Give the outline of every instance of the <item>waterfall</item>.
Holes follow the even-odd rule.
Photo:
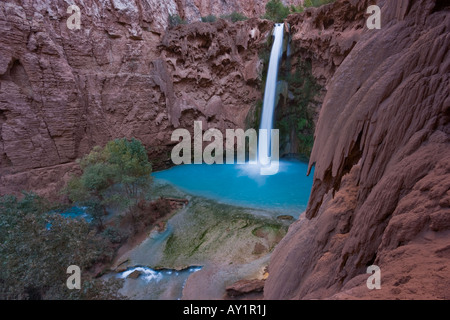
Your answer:
[[[270,163],[271,151],[271,132],[273,125],[275,105],[278,73],[280,61],[282,56],[283,48],[283,44],[284,24],[280,23],[275,25],[273,32],[274,38],[270,58],[264,96],[262,114],[260,126],[260,129],[266,130],[267,134],[260,134],[258,145],[258,155],[260,164],[266,164]]]

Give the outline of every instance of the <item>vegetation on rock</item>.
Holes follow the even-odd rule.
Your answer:
[[[203,22],[212,23],[216,21],[217,19],[218,18],[214,15],[207,15],[209,16],[201,17],[201,21]]]
[[[314,140],[314,113],[313,108],[316,96],[319,94],[321,88],[316,81],[312,73],[312,67],[310,62],[303,61],[299,58],[295,71],[287,75],[286,79],[289,89],[292,94],[292,98],[287,100],[287,108],[279,113],[276,125],[280,130],[280,137],[288,137],[293,129],[299,142],[299,153],[304,156],[309,157],[311,152]]]
[[[89,212],[100,227],[103,225],[102,218],[106,213],[106,207],[112,205],[117,206],[124,209],[147,197],[151,184],[151,175],[152,167],[148,160],[147,154],[145,149],[141,142],[135,139],[117,139],[109,142],[104,148],[97,146],[87,155],[79,161],[80,166],[83,172],[81,176],[73,176],[67,185],[64,191],[72,201],[85,206],[89,207]]]
[[[270,0],[266,5],[265,9],[265,13],[261,18],[271,20],[277,23],[281,23],[286,19],[289,14],[294,13],[298,13],[303,12],[305,8],[312,7],[317,7],[334,2],[336,0],[305,0],[303,5],[294,6],[294,5],[290,6],[286,6],[279,0]]]
[[[33,193],[23,193],[22,199],[8,195],[0,198],[0,299],[119,299],[124,298],[117,292],[122,285],[119,280],[104,281],[96,278],[112,261],[118,248],[128,240],[152,227],[156,222],[163,223],[162,218],[168,213],[172,212],[172,207],[167,199],[158,199],[152,202],[148,201],[152,167],[148,160],[146,150],[138,140],[117,139],[108,143],[104,148],[96,147],[78,162],[82,170],[82,175],[72,177],[63,192],[79,205],[86,206],[86,210],[93,218],[92,222],[79,218],[67,217],[60,214],[68,207],[58,204],[53,204]],[[65,284],[69,276],[66,272],[69,265],[77,265],[81,269],[82,282],[80,290],[69,290]],[[105,222],[105,207],[114,203],[119,210],[119,215],[114,215]]]
[[[94,279],[89,270],[96,265],[110,260],[113,253],[106,239],[101,236],[83,219],[77,219],[65,218],[58,214],[51,213],[52,209],[51,205],[35,194],[25,193],[23,199],[19,200],[13,196],[4,196],[0,198],[0,299],[115,299],[122,298],[117,294],[120,284],[116,281],[105,283],[99,279]],[[82,283],[81,290],[69,290],[65,284],[69,275],[66,273],[68,266],[77,264],[82,269]]]
[[[262,18],[274,21],[275,22],[280,23],[284,21],[291,12],[290,13],[290,8],[285,6],[284,5],[280,0],[270,0],[266,5],[265,9],[266,9],[265,13]]]
[[[228,15],[222,15],[221,18],[227,20],[229,20],[234,23],[240,21],[244,21],[248,19],[246,16],[241,13],[235,11]]]
[[[336,1],[334,0],[305,0],[304,2],[304,6],[305,8],[312,7],[320,7],[320,6],[334,2]]]

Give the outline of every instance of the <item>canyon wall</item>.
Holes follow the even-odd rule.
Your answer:
[[[81,10],[81,29],[70,30],[66,23],[71,14],[67,12],[68,4],[64,1],[41,1],[9,1],[0,3],[0,138],[0,194],[18,193],[22,190],[32,190],[47,196],[60,189],[71,174],[77,171],[76,159],[90,151],[94,145],[103,145],[112,138],[135,137],[144,142],[155,168],[163,167],[170,162],[171,134],[178,127],[193,128],[193,120],[202,120],[204,130],[213,127],[223,130],[230,128],[243,128],[246,115],[260,95],[261,62],[257,54],[271,32],[272,23],[257,19],[234,23],[219,19],[216,23],[193,23],[169,29],[165,27],[168,14],[176,14],[181,2],[139,1],[84,1]]]
[[[320,298],[343,299],[450,299],[450,138],[450,52],[450,9],[446,1],[420,0],[376,1],[381,8],[382,25],[380,30],[369,30],[365,27],[366,9],[372,1],[338,1],[336,3],[290,17],[296,51],[313,62],[313,73],[326,84],[327,91],[316,128],[315,141],[309,165],[315,165],[313,189],[307,210],[291,227],[272,255],[264,293],[266,299],[313,299]],[[369,290],[366,284],[369,275],[365,273],[371,264],[381,267],[381,290]]]
[[[448,96],[450,60],[449,54],[450,30],[449,8],[444,0],[422,0],[376,1],[382,8],[382,30],[368,30],[365,26],[370,1],[339,0],[333,4],[290,16],[294,56],[312,61],[314,75],[327,90],[317,125],[311,165],[315,164],[314,183],[308,208],[273,252],[264,294],[267,299],[348,298],[449,298],[450,220],[450,100]],[[168,29],[168,16],[177,14],[191,22],[209,14],[221,15],[237,11],[254,18],[263,13],[265,1],[115,0],[80,1],[81,30],[71,30],[66,26],[68,4],[64,1],[9,1],[0,2],[0,185],[0,195],[32,189],[43,195],[54,194],[77,169],[76,161],[96,145],[102,145],[114,138],[135,137],[143,141],[156,168],[170,162],[171,132],[178,127],[191,127],[194,120],[202,120],[204,129],[215,127],[221,130],[245,126],[245,118],[260,95],[261,62],[258,55],[272,29],[272,22],[254,19],[234,24],[221,20],[211,24],[197,22]],[[382,289],[370,291],[366,286],[366,267],[373,264],[380,266],[382,273]]]
[[[195,21],[203,17],[210,15],[214,15],[218,17],[222,15],[234,12],[243,13],[246,17],[255,18],[260,18],[265,12],[265,5],[270,0],[178,0],[182,8],[186,8],[182,12],[180,9],[181,16],[190,21]],[[303,3],[304,0],[281,0],[282,3],[287,6],[297,6]]]

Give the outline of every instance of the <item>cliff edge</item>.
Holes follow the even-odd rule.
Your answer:
[[[313,188],[307,211],[291,226],[287,235],[276,248],[272,256],[264,293],[265,299],[450,299],[450,293],[450,148],[450,99],[448,93],[450,85],[450,9],[445,1],[421,0],[404,0],[400,1],[377,1],[381,9],[382,25],[380,30],[367,30],[364,17],[369,1],[340,1],[290,18],[294,31],[293,39],[302,39],[302,52],[311,56],[316,75],[326,77],[327,92],[318,120],[310,165],[315,167]],[[369,275],[366,271],[371,264],[381,268],[381,290],[369,290],[366,284]],[[315,51],[325,43],[334,44],[323,51]]]

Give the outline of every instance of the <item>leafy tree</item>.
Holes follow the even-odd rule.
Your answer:
[[[151,175],[152,167],[148,160],[146,151],[142,144],[136,139],[117,139],[110,142],[103,148],[97,146],[87,155],[79,161],[80,166],[82,170],[82,175],[72,177],[64,190],[70,200],[87,206],[90,213],[99,226],[102,227],[102,218],[106,213],[106,207],[110,205],[115,205],[124,208],[129,206],[137,201],[146,197],[149,191],[151,183]]]
[[[112,251],[105,240],[96,234],[85,220],[65,218],[58,214],[52,214],[50,205],[34,194],[25,193],[23,199],[19,200],[13,196],[0,197],[0,298],[7,299],[97,299],[120,298],[116,291],[104,290],[106,284],[91,277],[88,271],[94,264],[104,261],[109,261],[112,257]],[[82,290],[68,290],[66,283],[68,276],[66,272],[68,265],[79,265],[82,271]]]
[[[287,18],[287,17],[290,13],[290,9],[283,4],[280,0],[271,0],[266,4],[265,11],[265,15],[262,17],[265,19],[271,20],[278,23],[284,22],[282,21]]]

